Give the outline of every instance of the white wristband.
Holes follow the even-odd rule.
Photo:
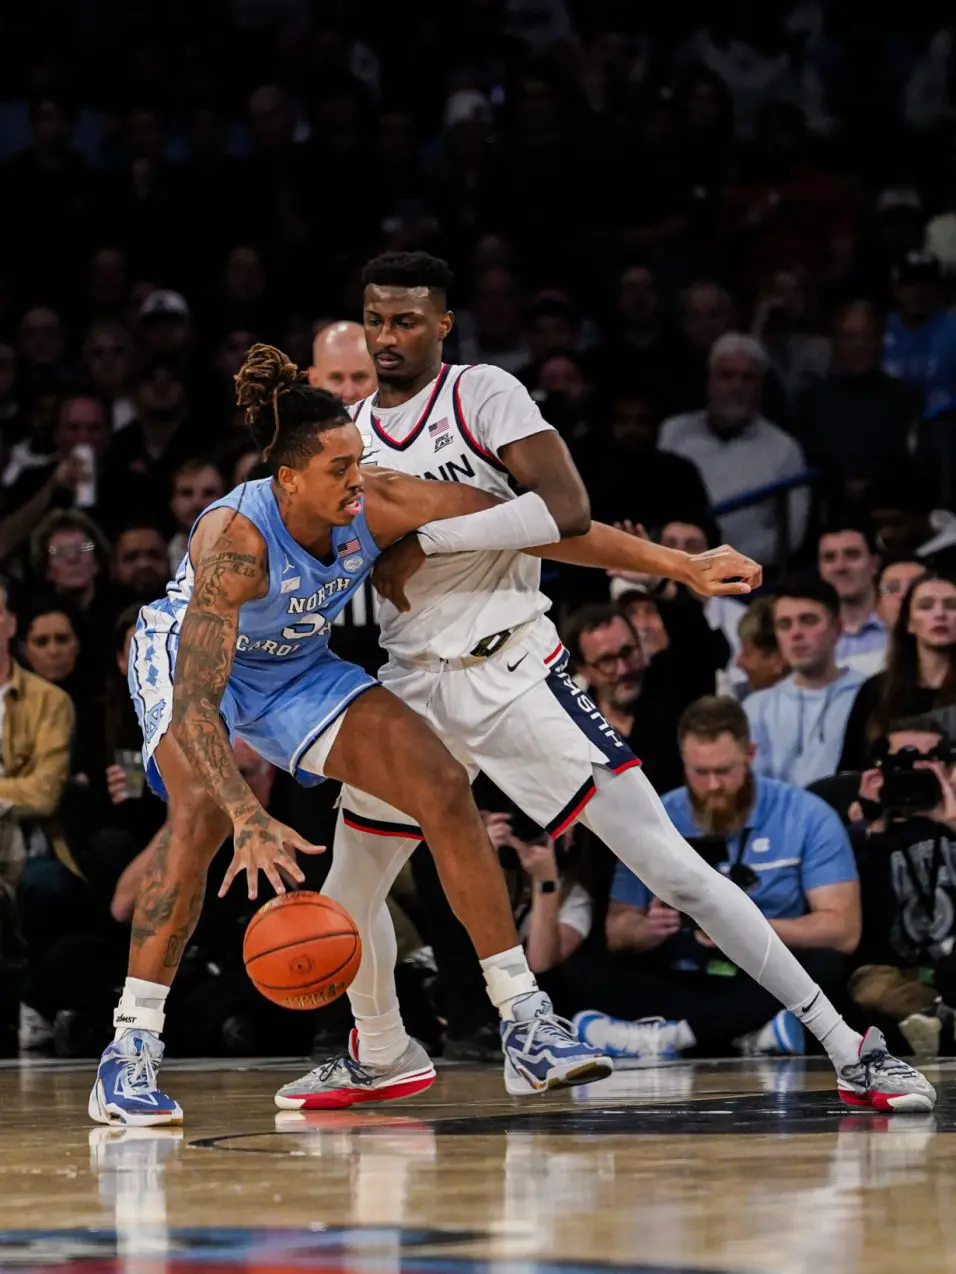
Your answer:
[[[555,543],[561,539],[560,531],[545,502],[535,492],[528,492],[517,498],[480,512],[431,522],[418,529],[419,540],[426,556],[471,551],[496,551],[517,550]]]

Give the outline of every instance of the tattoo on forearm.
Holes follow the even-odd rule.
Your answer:
[[[174,681],[173,721],[181,747],[212,797],[234,820],[243,808],[258,809],[237,767],[218,709],[229,678],[238,625],[238,608],[233,600],[242,582],[263,577],[265,562],[259,555],[219,551],[202,555],[196,567],[193,597],[181,623]]]

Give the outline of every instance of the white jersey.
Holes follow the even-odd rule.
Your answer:
[[[507,499],[515,498],[508,472],[498,459],[498,452],[511,442],[551,429],[524,387],[510,374],[492,365],[457,366],[445,364],[437,378],[406,403],[390,409],[377,406],[374,395],[355,406],[353,417],[362,435],[368,462],[418,477],[465,483]],[[381,643],[396,662],[425,654],[447,660],[467,656],[483,639],[534,620],[550,609],[550,601],[540,591],[541,561],[520,551],[490,551],[430,556],[406,588],[411,611],[403,613],[384,601],[380,608]]]

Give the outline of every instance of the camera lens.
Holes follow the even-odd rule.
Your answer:
[[[759,877],[753,869],[744,863],[734,863],[730,869],[729,876],[732,882],[744,891],[749,891],[758,883]]]

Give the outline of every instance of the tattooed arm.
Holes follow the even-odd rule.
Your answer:
[[[241,514],[222,508],[204,516],[192,539],[191,552],[195,574],[193,592],[181,623],[173,689],[172,733],[201,783],[233,823],[235,853],[219,894],[225,893],[238,871],[246,869],[250,898],[256,898],[258,870],[262,869],[278,893],[285,892],[278,866],[297,881],[305,879],[294,858],[294,851],[319,852],[298,835],[268,815],[241,774],[219,712],[231,671],[242,604],[265,595],[269,584],[266,545],[258,530]]]
[[[181,623],[174,678],[172,732],[201,782],[234,824],[261,807],[240,773],[218,709],[231,672],[241,605],[265,594],[269,584],[265,542],[256,528],[242,515],[226,509],[213,511],[200,521],[191,548],[195,574],[193,592]]]

